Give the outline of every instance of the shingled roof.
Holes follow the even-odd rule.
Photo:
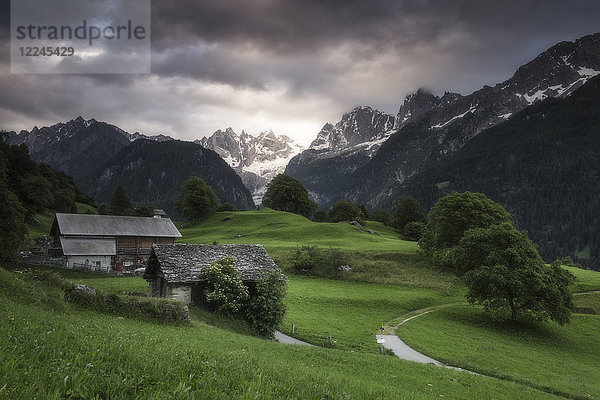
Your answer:
[[[245,244],[241,245],[209,245],[179,244],[165,245],[153,244],[151,260],[147,273],[148,279],[158,272],[155,268],[159,268],[167,283],[190,283],[203,281],[202,269],[217,260],[230,256],[236,259],[237,268],[243,281],[257,281],[264,272],[274,270],[280,273],[283,279],[285,277],[277,267],[262,245]],[[151,264],[155,261],[159,262],[157,266]]]
[[[57,225],[62,235],[91,236],[135,236],[158,237],[167,237],[174,238],[181,237],[181,234],[170,219],[166,218],[137,217],[82,214],[76,214],[56,213],[53,229],[54,230]]]

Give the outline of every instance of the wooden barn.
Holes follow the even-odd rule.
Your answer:
[[[71,268],[75,267],[106,271],[111,270],[123,271],[146,266],[151,253],[153,244],[172,244],[182,235],[169,218],[162,218],[77,214],[57,213],[53,222],[50,234],[52,238],[52,243],[49,250],[49,257],[65,257],[66,267]]]
[[[243,282],[250,287],[258,280],[264,272],[275,270],[285,279],[283,273],[279,270],[262,245],[201,245],[183,244],[161,245],[157,244],[152,246],[152,251],[144,277],[150,283],[150,295],[154,297],[164,297],[182,301],[186,303],[200,304],[202,300],[202,291],[204,287],[204,278],[201,270],[215,261],[230,256],[235,258],[238,271]]]

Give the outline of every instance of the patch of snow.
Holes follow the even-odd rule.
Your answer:
[[[566,65],[570,67],[574,67],[573,66],[569,61],[568,63],[568,59],[572,56],[570,55],[564,55],[566,56],[561,56],[561,58],[565,64]]]
[[[439,129],[444,127],[456,120],[462,118],[468,114],[468,113],[472,113],[476,111],[476,106],[471,106],[470,109],[461,114],[460,114],[441,124],[438,124],[431,127],[431,129]]]
[[[237,167],[239,163],[240,162],[229,154],[225,157],[221,156],[227,163],[229,165],[232,167]]]
[[[529,104],[533,104],[534,102],[539,100],[543,100],[548,97],[545,93],[546,89],[540,89],[532,95],[525,94],[523,97],[525,98],[525,99]]]
[[[256,161],[249,166],[243,168],[244,171],[251,172],[256,174],[260,176],[264,176],[266,174],[273,173],[275,175],[284,171],[289,161],[295,154],[294,154],[289,157],[278,157],[272,160]]]
[[[585,67],[579,67],[577,72],[578,72],[581,77],[586,78],[587,78],[586,81],[591,78],[600,74],[600,71],[597,71],[593,69]]]

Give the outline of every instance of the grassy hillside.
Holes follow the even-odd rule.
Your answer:
[[[595,291],[600,290],[600,272],[573,267],[562,266],[570,272],[575,276],[576,280],[572,288],[572,292]]]
[[[258,211],[234,212],[218,212],[199,224],[192,226],[179,226],[183,237],[179,242],[186,243],[193,243],[212,244],[214,240],[221,244],[256,243],[264,245],[267,249],[294,248],[305,245],[316,245],[322,247],[333,247],[346,250],[361,251],[361,250],[412,253],[416,252],[417,246],[415,242],[402,241],[397,233],[391,228],[377,222],[368,222],[366,227],[380,234],[370,234],[346,223],[317,223],[295,214],[267,209]]]
[[[349,350],[365,351],[377,353],[378,349],[374,335],[381,324],[410,311],[434,305],[462,301],[464,298],[457,294],[447,295],[438,289],[410,288],[394,285],[387,285],[289,276],[287,297],[285,302],[287,308],[282,330],[289,334],[293,322],[296,328],[296,337],[321,346],[328,346],[328,337],[332,336],[334,348]]]
[[[544,325],[500,323],[492,324],[482,316],[482,308],[464,305],[443,308],[405,323],[396,333],[411,346],[432,357],[450,364],[482,373],[522,382],[562,394],[570,398],[589,399],[600,399],[600,370],[597,365],[600,355],[600,315],[574,315],[571,323],[563,326],[553,323]]]
[[[525,386],[470,374],[402,361],[394,357],[317,348],[289,346],[242,335],[208,325],[194,318],[188,326],[167,325],[120,318],[75,308],[62,302],[59,292],[40,283],[23,281],[19,275],[0,269],[0,317],[3,333],[0,338],[0,398],[13,399],[46,398],[101,398],[124,399],[168,398],[179,399],[207,398],[216,399],[245,398],[273,399],[286,398],[311,398],[378,399],[411,398],[417,399],[446,398],[465,399],[493,397],[499,399],[541,399],[554,397]],[[52,298],[55,302],[36,301],[40,296]]]
[[[35,214],[35,218],[41,223],[38,225],[27,225],[28,237],[35,237],[48,236],[54,219],[54,212],[50,211],[47,211],[43,213],[39,213]],[[97,214],[97,209],[87,204],[76,202],[77,209],[77,213],[86,214]]]
[[[262,243],[285,269],[296,247],[308,244],[342,249],[354,270],[340,281],[288,274],[287,312],[281,330],[288,334],[294,322],[297,338],[322,346],[314,348],[281,345],[254,337],[246,323],[192,308],[190,325],[179,326],[120,318],[77,308],[63,302],[60,289],[22,278],[27,276],[0,270],[0,318],[4,335],[0,336],[0,399],[43,397],[58,398],[193,398],[455,398],[540,399],[553,397],[548,390],[571,398],[594,398],[599,391],[597,371],[592,371],[600,353],[597,332],[600,327],[600,316],[575,316],[571,325],[494,325],[482,317],[480,308],[455,305],[440,309],[404,324],[397,333],[411,345],[434,358],[502,378],[496,379],[402,361],[395,357],[378,355],[374,336],[380,324],[424,307],[463,302],[464,288],[450,272],[431,266],[416,253],[416,244],[402,241],[394,231],[379,224],[367,223],[382,236],[367,234],[348,224],[314,223],[296,215],[269,210],[218,213],[199,225],[180,228],[185,243]],[[72,281],[89,284],[106,293],[147,292],[148,284],[140,277],[114,278],[82,272],[59,270],[61,275]],[[600,273],[569,268],[578,278],[575,291],[600,290]],[[599,298],[594,294],[577,296],[582,305],[596,304]],[[328,336],[334,341],[330,349]]]

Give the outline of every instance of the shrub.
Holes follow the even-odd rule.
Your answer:
[[[217,312],[228,314],[234,314],[241,310],[244,303],[248,298],[248,288],[243,284],[236,267],[236,260],[232,257],[226,257],[212,263],[202,270],[206,280],[206,286],[204,293],[206,303],[214,307]]]
[[[327,222],[329,221],[329,217],[328,213],[322,210],[319,210],[315,212],[312,219],[315,222]]]
[[[333,205],[329,213],[329,219],[331,222],[350,221],[355,220],[360,222],[363,216],[360,207],[346,200],[341,200]]]
[[[335,249],[320,249],[315,246],[304,246],[295,250],[291,263],[293,270],[297,273],[326,277],[337,277],[340,273],[339,268],[343,265],[348,264],[347,259],[347,255],[342,251]]]
[[[405,226],[402,232],[403,237],[407,240],[414,241],[419,241],[422,237],[424,233],[426,228],[426,224],[422,222],[408,222]]]
[[[255,294],[250,299],[246,308],[246,317],[256,331],[263,336],[268,337],[272,337],[275,331],[282,321],[285,313],[285,307],[283,300],[286,294],[286,283],[282,276],[276,271],[271,271],[264,274],[256,284]]]
[[[222,203],[217,207],[216,211],[220,212],[227,211],[238,211],[238,208],[233,204],[229,202],[226,201]]]
[[[370,219],[383,223],[385,225],[389,225],[391,222],[392,217],[391,217],[390,213],[383,209],[379,209],[374,211],[371,213]]]
[[[160,298],[145,299],[131,298],[124,299],[117,295],[107,295],[95,290],[92,286],[77,284],[70,284],[64,287],[64,296],[67,301],[78,306],[97,311],[116,315],[135,318],[147,319],[164,322],[189,322],[189,311],[186,305],[177,301]]]

